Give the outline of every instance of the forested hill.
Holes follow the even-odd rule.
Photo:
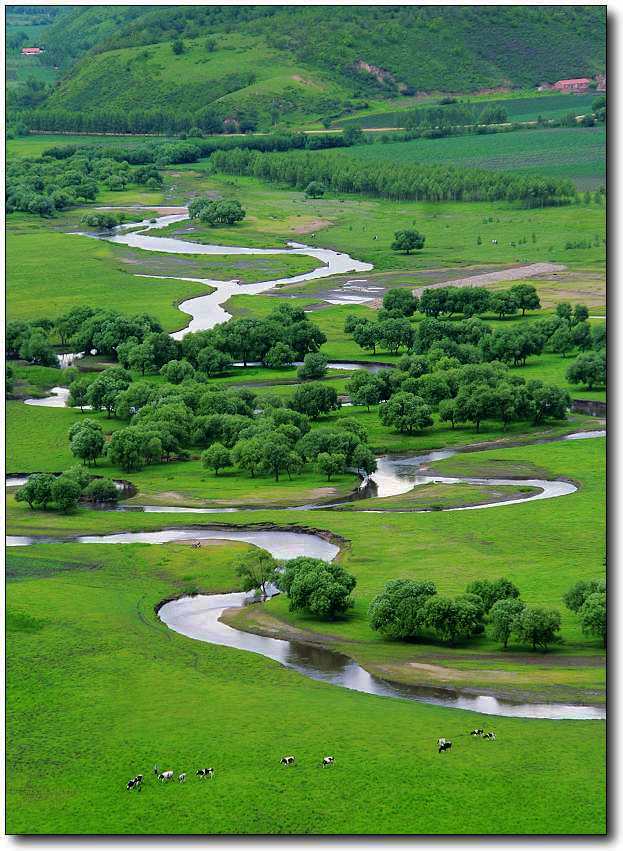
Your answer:
[[[370,98],[411,95],[423,92],[470,92],[489,87],[522,87],[573,76],[591,76],[605,70],[605,6],[504,6],[286,7],[231,6],[195,7],[68,7],[58,15],[45,34],[46,60],[66,69],[65,77],[44,101],[44,109],[95,112],[105,104],[109,110],[158,109],[186,111],[213,105],[220,117],[230,114],[236,119],[247,117],[259,127],[296,120],[314,120],[360,106]]]

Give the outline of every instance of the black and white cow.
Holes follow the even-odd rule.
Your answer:
[[[323,768],[334,764],[334,757],[332,756],[324,756],[322,762],[322,766]]]
[[[196,776],[202,778],[212,778],[214,774],[214,768],[202,768],[196,771]]]
[[[484,730],[479,728],[472,730],[470,734],[472,736],[483,736],[484,732]]]
[[[451,749],[452,745],[452,742],[444,738],[440,738],[437,743],[438,749],[438,753]]]
[[[158,780],[162,782],[166,782],[172,780],[174,775],[173,771],[171,770],[167,770],[163,772],[161,772],[158,776]]]
[[[280,763],[286,766],[289,766],[294,765],[295,761],[295,757],[291,755],[289,755],[281,758]]]
[[[494,740],[496,739],[496,736],[494,732],[488,732],[483,734],[483,738],[485,739]]]
[[[178,780],[179,783],[184,783],[186,780],[186,773],[184,772],[179,775]]]

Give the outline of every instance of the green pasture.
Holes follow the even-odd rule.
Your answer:
[[[221,542],[201,550],[201,562],[189,547],[42,545],[9,553],[7,723],[7,832],[12,833],[322,834],[345,833],[604,833],[605,725],[600,722],[558,722],[495,718],[496,743],[475,741],[465,734],[474,726],[492,727],[490,718],[472,713],[359,694],[308,679],[254,654],[203,644],[169,631],[158,619],[153,608],[163,598],[195,588],[207,591],[228,591],[238,584],[231,564],[246,546]],[[189,773],[186,784],[158,785],[152,774],[152,765]],[[147,777],[141,793],[127,793],[125,783],[139,771]],[[440,734],[455,741],[450,757],[437,754],[435,743]],[[503,808],[485,805],[510,784],[514,792]],[[203,764],[215,767],[215,780],[200,782],[193,774]],[[278,764],[284,753],[295,753],[298,767],[288,770]],[[326,752],[335,756],[335,767],[324,772],[319,765]],[[397,741],[409,759],[397,758]]]

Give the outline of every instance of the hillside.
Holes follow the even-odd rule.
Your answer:
[[[603,7],[332,7],[245,7],[72,7],[59,14],[45,36],[49,61],[62,62],[69,71],[48,97],[44,107],[58,129],[68,111],[91,116],[89,129],[111,129],[112,114],[137,110],[165,112],[170,129],[178,118],[208,111],[217,124],[227,118],[264,129],[270,126],[314,122],[357,110],[380,98],[396,98],[429,92],[473,92],[489,88],[530,88],[542,81],[601,72],[605,69],[605,12]]]

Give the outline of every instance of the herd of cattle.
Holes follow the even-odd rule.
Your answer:
[[[153,772],[159,782],[165,783],[174,780],[174,772],[170,770],[161,771],[157,765],[153,768]],[[127,790],[135,789],[140,792],[145,775],[139,774],[127,782],[126,787]],[[208,768],[199,768],[194,775],[201,779],[214,778],[214,769],[210,767]],[[291,766],[295,764],[295,756],[289,755],[281,758],[280,763],[285,766]],[[324,756],[321,764],[323,768],[334,764],[334,756]],[[185,771],[178,775],[177,779],[179,783],[184,783],[188,777]]]
[[[478,728],[471,731],[470,735],[474,737],[479,737],[490,740],[495,740],[496,736],[494,732],[486,732],[482,729]],[[452,741],[442,738],[437,740],[438,753],[441,753],[452,748]]]
[[[174,779],[174,772],[170,770],[161,771],[157,765],[152,769],[159,782],[165,783]],[[140,792],[144,778],[143,774],[139,774],[127,782],[126,787],[129,790],[135,789]],[[495,740],[496,736],[494,732],[486,732],[482,729],[474,729],[469,734],[474,737],[480,737],[484,739]],[[194,775],[201,779],[212,779],[214,775],[214,768],[199,768]],[[452,741],[440,737],[437,741],[438,753],[452,749]],[[292,755],[281,757],[280,764],[287,767],[296,765],[296,758]],[[322,768],[333,766],[335,760],[333,756],[324,756],[321,763]],[[178,783],[184,783],[188,777],[185,771],[177,776]]]

